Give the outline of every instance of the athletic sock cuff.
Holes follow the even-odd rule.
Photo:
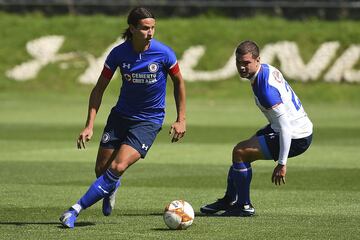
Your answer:
[[[232,164],[233,169],[239,171],[239,170],[242,171],[248,171],[246,170],[251,169],[251,164],[247,162],[233,162],[233,166]]]
[[[83,208],[79,203],[74,204],[71,208],[73,208],[77,213],[78,215]]]
[[[112,173],[110,169],[107,169],[107,170],[104,175],[110,180],[114,182],[115,182],[119,181],[120,177],[121,176],[117,176],[113,173]]]

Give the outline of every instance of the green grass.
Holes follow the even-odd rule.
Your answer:
[[[52,34],[65,36],[66,40],[59,52],[85,51],[98,56],[117,38],[125,27],[125,18],[98,16],[60,16],[49,18],[34,14],[22,16],[0,13],[1,57],[0,75],[0,239],[258,239],[358,239],[360,216],[360,153],[358,149],[360,144],[360,96],[360,84],[329,84],[318,82],[304,83],[292,82],[292,87],[300,98],[314,124],[314,137],[312,147],[304,154],[289,161],[286,186],[277,187],[271,184],[270,178],[274,165],[273,161],[258,161],[253,164],[252,200],[257,210],[257,216],[253,218],[225,218],[196,216],[193,226],[185,231],[169,231],[162,221],[162,211],[166,204],[175,199],[184,199],[190,202],[197,213],[200,206],[222,196],[224,192],[227,170],[231,163],[231,150],[236,143],[252,135],[257,129],[266,124],[265,119],[256,107],[248,83],[239,81],[237,77],[225,81],[187,84],[187,135],[180,143],[172,144],[167,134],[169,126],[175,117],[173,98],[168,94],[168,107],[164,126],[146,159],[138,162],[125,173],[118,195],[117,207],[112,216],[104,218],[101,213],[101,204],[97,204],[82,213],[74,230],[62,229],[57,218],[85,192],[94,179],[94,162],[101,132],[108,113],[117,97],[119,81],[114,80],[110,85],[97,118],[93,140],[84,151],[77,151],[75,141],[84,124],[90,87],[76,83],[78,76],[87,68],[84,59],[75,59],[68,70],[62,70],[58,63],[46,66],[36,79],[26,82],[16,82],[5,77],[5,71],[30,58],[25,50],[26,42],[39,37]],[[260,45],[284,40],[297,41],[304,60],[308,60],[322,42],[336,40],[341,42],[341,51],[350,45],[359,42],[360,29],[355,21],[325,22],[317,20],[287,22],[281,19],[260,17],[239,20],[198,17],[187,19],[160,19],[157,23],[157,38],[173,47],[179,57],[190,45],[203,44],[209,49],[199,63],[198,69],[210,70],[219,68],[239,41],[250,38],[258,41]],[[272,31],[263,31],[271,27]]]
[[[83,152],[75,149],[75,140],[85,121],[87,96],[55,93],[6,92],[1,94],[0,119],[0,239],[212,239],[358,239],[360,216],[360,185],[358,179],[360,172],[360,154],[358,150],[360,128],[358,124],[360,113],[356,104],[305,102],[305,107],[315,126],[313,146],[304,154],[289,161],[286,186],[277,187],[271,184],[270,178],[274,165],[273,161],[258,161],[253,164],[252,200],[257,210],[256,218],[227,218],[196,216],[193,226],[185,231],[172,231],[167,229],[162,220],[163,207],[171,200],[184,199],[190,202],[197,213],[200,206],[222,196],[224,192],[226,177],[233,145],[242,139],[247,138],[266,122],[253,103],[252,99],[215,97],[203,99],[191,96],[188,100],[188,133],[180,143],[171,144],[167,134],[169,125],[174,118],[174,106],[169,94],[166,122],[163,129],[145,160],[141,160],[125,173],[118,195],[117,207],[112,216],[103,218],[99,203],[82,213],[74,230],[62,229],[58,221],[59,215],[82,195],[94,179],[94,161],[102,128],[115,96],[107,94],[96,123],[94,139]]]

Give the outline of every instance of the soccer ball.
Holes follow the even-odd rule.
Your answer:
[[[183,200],[175,200],[168,204],[165,208],[165,210],[163,216],[164,221],[167,226],[171,229],[181,230],[186,229],[193,223],[194,217],[194,211],[191,205],[187,202]]]

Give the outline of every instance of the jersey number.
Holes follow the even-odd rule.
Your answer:
[[[301,108],[302,105],[300,99],[296,96],[294,92],[290,86],[286,81],[284,81],[285,83],[285,87],[288,93],[290,90],[292,97],[292,101],[297,111]]]

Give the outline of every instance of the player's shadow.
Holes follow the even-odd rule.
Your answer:
[[[195,212],[195,216],[196,218],[200,217],[204,217],[209,218],[209,217],[222,218],[227,218],[231,217],[238,218],[241,216],[225,216],[218,214],[206,214],[199,212]],[[256,217],[259,215],[254,215],[252,216],[250,217],[252,218]],[[246,218],[244,215],[242,218]]]
[[[199,212],[195,212],[195,216],[198,217],[222,217],[220,215],[214,214],[206,214]]]
[[[155,231],[165,231],[163,232],[171,231],[175,231],[172,229],[170,229],[166,227],[162,228],[153,228],[150,230]]]
[[[220,217],[217,215],[211,214],[213,215],[208,214],[204,214],[200,212],[195,212],[195,217],[213,217],[215,216]],[[148,214],[144,214],[144,215],[157,216],[163,216],[163,213],[152,213]],[[138,216],[141,216],[141,214],[138,214]],[[125,213],[124,215],[126,215]]]
[[[161,212],[154,212],[152,213],[122,213],[118,216],[138,217],[139,216],[163,216],[163,213]],[[207,217],[205,218],[212,217],[218,217],[216,218],[223,217],[229,217],[227,216],[222,216],[219,214],[206,214],[199,212],[195,212],[195,217]]]
[[[95,223],[91,222],[76,222],[75,225],[76,228],[81,227],[93,226],[96,225]],[[66,229],[66,227],[65,227],[60,224],[58,227],[59,228]]]
[[[25,222],[17,221],[19,222],[12,221],[14,222],[0,222],[0,225],[10,225],[19,226],[36,225],[57,225],[58,228],[66,228],[62,226],[61,223],[57,222]],[[91,222],[77,222],[79,223],[75,223],[75,227],[83,227],[95,225],[95,223]]]
[[[116,213],[113,215],[120,216],[134,217],[143,216],[161,216],[164,214],[159,212],[155,212],[157,213],[122,213],[116,214]]]

